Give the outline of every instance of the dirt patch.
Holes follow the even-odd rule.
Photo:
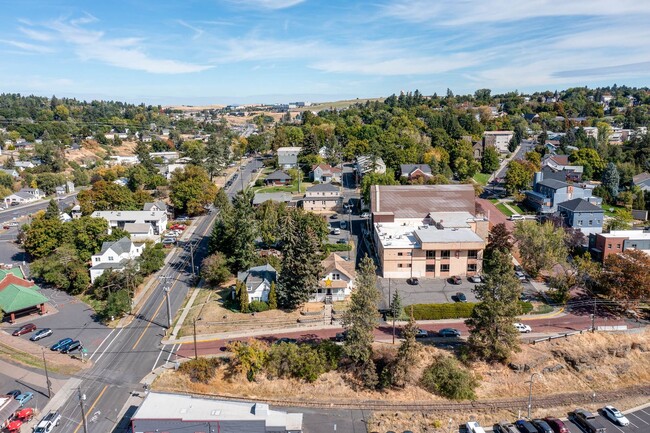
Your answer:
[[[57,352],[43,351],[41,346],[26,340],[14,337],[3,331],[0,331],[0,358],[13,361],[23,365],[32,367],[43,368],[43,353],[46,359],[49,370],[58,373],[68,375],[72,375],[84,369],[90,368],[93,364],[89,361],[83,362],[79,359],[64,355]]]

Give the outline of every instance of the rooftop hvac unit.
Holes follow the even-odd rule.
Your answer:
[[[392,242],[386,242],[385,245],[388,246],[392,245]]]

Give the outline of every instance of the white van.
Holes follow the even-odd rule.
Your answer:
[[[522,215],[518,214],[514,214],[507,218],[511,221],[515,221],[524,220],[524,217]]]

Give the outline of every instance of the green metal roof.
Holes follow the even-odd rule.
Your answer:
[[[15,284],[10,284],[0,291],[0,309],[5,313],[11,313],[42,304],[48,302],[47,298],[39,292],[39,287],[35,285],[29,288],[20,286]]]
[[[12,274],[17,277],[24,279],[25,277],[20,267],[11,267],[13,268],[7,270],[3,269],[0,269],[0,281],[2,281],[8,274]]]

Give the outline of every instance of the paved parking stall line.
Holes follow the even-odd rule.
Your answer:
[[[642,418],[640,417],[635,413],[631,413],[628,415],[633,416],[637,418],[645,424],[648,425],[650,425],[650,423],[649,423]],[[646,412],[642,411],[643,412],[645,413]]]

